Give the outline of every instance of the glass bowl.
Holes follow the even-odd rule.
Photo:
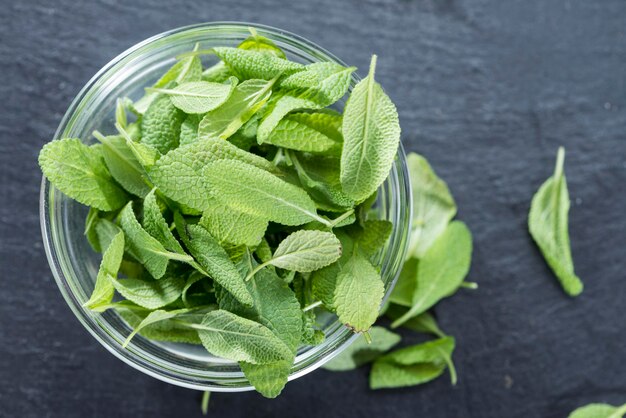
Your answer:
[[[94,313],[81,306],[89,297],[93,288],[101,256],[92,250],[83,233],[88,208],[72,200],[54,188],[44,177],[41,188],[40,211],[43,239],[48,260],[59,288],[68,305],[81,323],[105,348],[129,365],[149,375],[170,383],[194,389],[227,392],[253,390],[237,363],[210,355],[201,346],[156,342],[138,336],[124,349],[121,345],[132,330],[116,312],[110,310],[102,314]],[[57,129],[54,139],[69,137],[79,138],[86,143],[94,142],[90,134],[96,129],[104,133],[114,133],[114,111],[116,98],[126,96],[136,100],[142,96],[144,88],[154,83],[174,62],[177,55],[191,50],[198,41],[202,49],[218,46],[236,46],[249,35],[248,27],[253,25],[238,23],[208,23],[180,28],[157,35],[137,44],[114,59],[98,72],[83,88],[71,104]],[[389,177],[379,190],[376,206],[379,217],[393,222],[393,230],[390,239],[379,255],[382,277],[386,287],[386,297],[391,292],[405,256],[411,215],[411,195],[404,152],[401,145]],[[311,372],[329,360],[352,342],[357,337],[333,316],[328,315],[324,329],[327,338],[321,345],[300,348],[289,377],[290,381]],[[334,61],[344,65],[339,59],[313,43],[291,33],[264,26],[254,25],[259,34],[271,39],[284,50],[289,59],[303,63],[322,61]],[[359,80],[355,74],[352,81],[352,87]]]

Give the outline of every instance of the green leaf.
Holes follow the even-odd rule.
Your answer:
[[[393,225],[391,222],[384,220],[368,220],[363,223],[362,228],[360,228],[356,237],[360,250],[370,257],[376,255],[380,249],[384,247],[391,234]]]
[[[438,177],[424,157],[415,153],[408,153],[407,158],[407,164],[411,181],[413,201],[413,218],[408,255],[421,258],[432,244],[444,231],[456,213],[457,209],[455,202],[445,182]]]
[[[335,312],[334,299],[335,289],[337,282],[337,278],[342,268],[352,257],[354,244],[352,238],[342,231],[335,231],[336,236],[340,240],[342,247],[342,254],[339,260],[328,266],[319,270],[312,272],[310,279],[312,283],[312,290],[314,295],[318,300],[322,301],[326,309]]]
[[[175,301],[181,296],[185,283],[184,279],[175,275],[167,275],[159,280],[143,280],[128,278],[130,279],[117,279],[112,276],[108,276],[115,288],[124,298],[131,301],[144,308],[152,310],[160,308],[169,304]]]
[[[200,115],[191,114],[187,116],[183,122],[181,126],[181,131],[180,135],[179,144],[181,147],[188,144],[198,141],[198,128],[200,120]]]
[[[269,329],[261,324],[220,309],[207,313],[200,324],[189,324],[189,326],[197,331],[202,343],[210,354],[236,361],[243,361],[254,364],[266,364],[290,358],[292,354],[290,349]]]
[[[175,322],[175,318],[164,320],[147,325],[141,328],[138,333],[148,339],[158,341],[165,341],[192,344],[202,344],[196,331],[185,326],[182,326]],[[137,329],[150,313],[151,311],[128,301],[123,301],[109,306],[115,309],[131,328]]]
[[[230,207],[223,205],[216,201],[207,207],[199,223],[207,229],[215,239],[217,239],[221,244],[244,245],[251,247],[258,245],[262,240],[268,225],[267,219],[236,210]]]
[[[382,327],[374,326],[369,331],[372,343],[368,343],[364,335],[359,336],[357,340],[350,345],[337,356],[323,366],[324,369],[335,371],[346,371],[355,369],[374,360],[378,357],[398,344],[401,339],[400,335],[394,333]]]
[[[176,216],[176,224],[177,230],[183,241],[200,266],[219,284],[231,293],[237,300],[246,305],[251,305],[253,301],[251,296],[246,287],[242,276],[225,251],[210,233],[201,226],[197,225],[185,225],[181,215]]]
[[[419,260],[416,258],[411,258],[406,260],[403,266],[395,286],[389,298],[390,302],[409,308],[412,306],[413,297],[416,289],[419,265]]]
[[[300,181],[303,186],[314,200],[318,208],[329,211],[344,211],[354,206],[355,202],[343,192],[340,181],[339,172],[339,159],[335,157],[326,157],[305,155],[288,152],[287,154],[293,163]]]
[[[144,266],[154,278],[159,279],[164,275],[170,259],[187,262],[192,261],[191,256],[169,252],[159,241],[144,230],[137,220],[133,211],[132,202],[129,202],[120,214],[120,222],[127,239],[126,243],[127,247],[132,253]]]
[[[85,227],[84,234],[93,250],[101,253],[103,250],[100,245],[97,234],[96,226],[100,221],[100,211],[97,209],[92,207],[89,211],[87,216],[85,220]]]
[[[263,36],[259,35],[254,28],[249,28],[251,36],[247,38],[239,44],[237,48],[245,50],[251,50],[272,55],[282,59],[286,59],[284,52],[271,40]]]
[[[369,75],[355,86],[345,106],[342,128],[344,143],[341,156],[341,182],[345,193],[356,201],[361,201],[373,194],[387,177],[396,155],[400,138],[400,128],[397,111],[394,104],[374,78],[376,55],[373,55]]]
[[[350,85],[351,75],[356,67],[345,67],[332,62],[320,62],[308,65],[306,70],[317,79],[313,86],[290,90],[282,91],[271,104],[258,129],[258,139],[260,143],[266,142],[274,129],[283,117],[294,110],[305,109],[322,109],[333,104],[345,95]]]
[[[268,217],[270,221],[292,226],[299,225],[315,220],[330,226],[330,223],[317,215],[315,205],[305,191],[280,179],[267,171],[235,160],[220,160],[207,165],[203,171],[203,176],[215,198],[225,204],[239,211],[260,217]],[[227,177],[223,173],[228,173]]]
[[[417,269],[416,284],[412,299],[412,305],[405,315],[393,322],[392,328],[397,327],[407,320],[428,310],[441,299],[449,296],[457,290],[468,273],[471,261],[472,247],[472,238],[469,230],[461,221],[455,221],[450,223],[444,232],[429,249],[419,263],[419,268]]]
[[[141,143],[148,145],[157,149],[160,153],[164,154],[178,146],[181,127],[185,114],[175,106],[169,96],[164,94],[159,94],[152,102],[146,111],[141,121],[141,126],[142,134]]]
[[[198,131],[198,135],[199,139],[227,139],[240,129],[254,114],[266,104],[272,93],[272,87],[275,81],[273,78],[271,81],[259,80],[247,80],[236,86],[226,102],[216,109],[206,114],[199,124]]]
[[[117,277],[124,253],[124,234],[120,230],[114,237],[104,251],[101,263],[98,272],[95,284],[94,289],[89,300],[82,305],[90,310],[97,310],[99,306],[107,304],[112,301],[114,294],[114,289],[113,285],[109,279],[109,276]]]
[[[143,204],[143,227],[149,234],[160,242],[166,250],[183,255],[187,255],[183,248],[173,234],[168,224],[162,215],[161,210],[156,198],[156,188],[146,195]]]
[[[95,225],[96,233],[99,245],[101,249],[105,249],[109,246],[113,239],[121,230],[116,224],[105,218],[101,218]]]
[[[220,61],[219,62],[206,69],[202,72],[202,80],[210,82],[223,82],[229,79],[233,74],[230,69],[226,66],[224,62]]]
[[[597,404],[590,404],[579,408],[572,412],[567,418],[622,418],[626,413],[626,404],[619,407],[611,406],[613,405],[595,403]]]
[[[568,229],[568,216],[570,201],[566,180],[563,169],[564,161],[564,150],[561,146],[558,152],[556,165],[554,173],[540,188],[532,200],[528,221],[530,233],[540,249],[546,261],[559,280],[566,293],[571,296],[578,296],[583,291],[583,283],[575,274],[571,253]]]
[[[120,125],[116,123],[116,128],[125,140],[127,146],[133,154],[138,163],[146,170],[149,170],[161,156],[161,155],[157,149],[149,145],[140,143],[134,141],[129,132],[128,132]]]
[[[168,311],[162,310],[158,310],[151,312],[136,326],[132,332],[127,338],[121,347],[126,348],[127,346],[135,335],[148,326],[152,325],[156,323],[174,318],[182,314],[187,313],[191,310],[188,309],[180,309],[176,310]]]
[[[425,312],[408,320],[402,324],[402,327],[418,332],[434,335],[438,337],[445,337],[446,335],[439,327],[434,317],[429,312]],[[392,320],[396,320],[406,313],[407,309],[394,304],[391,304],[385,312],[386,316]]]
[[[184,58],[179,61],[164,74],[153,86],[155,88],[159,88],[164,87],[173,82],[178,84],[186,82],[200,81],[202,77],[202,72],[203,72],[201,60],[198,56],[190,56]],[[144,97],[137,101],[134,105],[135,110],[140,114],[144,114],[150,105],[158,95],[158,93],[152,93],[148,92]]]
[[[229,97],[237,83],[237,79],[233,77],[227,84],[202,81],[189,82],[180,84],[172,88],[156,88],[149,90],[159,93],[164,94],[169,96],[173,105],[182,111],[189,114],[201,114],[206,113],[222,105]]]
[[[238,48],[222,47],[216,47],[211,50],[227,65],[234,75],[243,80],[254,79],[270,80],[281,75],[287,74],[303,70],[304,66],[301,64],[283,59],[271,54],[264,53],[259,51]]]
[[[113,178],[129,192],[135,195],[143,198],[152,188],[150,181],[148,180],[146,171],[136,158],[133,152],[128,146],[126,140],[120,136],[104,136],[96,131],[93,135],[101,142],[104,160]]]
[[[202,169],[213,162],[225,159],[238,160],[258,167],[265,170],[276,170],[272,163],[263,158],[242,150],[226,141],[218,139],[204,139],[188,145],[182,146],[159,159],[150,172],[151,179],[160,191],[170,199],[202,212],[213,203],[203,177]]]
[[[257,272],[268,265],[272,265],[279,268],[293,271],[304,272],[309,272],[320,269],[338,260],[341,256],[342,250],[341,243],[333,233],[314,230],[301,230],[292,233],[283,240],[278,246],[271,259],[265,262],[250,272],[248,279]]]
[[[39,155],[39,164],[45,176],[52,185],[69,197],[83,204],[94,207],[103,211],[110,211],[118,209],[125,204],[129,196],[115,183],[108,170],[103,159],[101,147],[89,147],[81,143],[79,139],[66,138],[61,140],[55,140],[45,144]]]
[[[299,151],[315,153],[324,153],[334,150],[341,150],[342,137],[340,132],[341,116],[327,113],[295,113],[286,116],[282,119],[268,137],[266,142],[273,145]]]
[[[356,332],[367,332],[377,319],[384,292],[384,286],[380,274],[367,258],[356,252],[341,269],[336,280],[333,305],[341,322]]]
[[[455,345],[454,337],[446,337],[397,350],[379,358],[375,361],[370,374],[370,388],[375,389],[404,387],[418,385],[432,380],[441,375],[447,366],[450,372],[452,383],[456,384],[456,373],[451,358]]]

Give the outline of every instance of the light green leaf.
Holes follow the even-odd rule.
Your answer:
[[[211,50],[227,65],[234,75],[243,80],[254,79],[270,80],[279,76],[303,70],[304,66],[301,64],[277,57],[275,55],[253,50],[225,47],[216,47]]]
[[[117,279],[112,276],[108,276],[117,291],[126,299],[138,305],[151,310],[157,309],[167,305],[175,301],[180,297],[185,284],[185,280],[175,275],[167,275],[159,280],[143,280],[128,278],[130,279]]]
[[[452,383],[456,384],[456,373],[451,358],[455,345],[454,337],[446,337],[397,350],[379,358],[375,361],[370,374],[370,388],[375,389],[404,387],[418,385],[432,380],[441,375],[447,366],[450,372]]]
[[[193,114],[187,116],[183,122],[181,126],[181,131],[180,135],[179,144],[181,147],[188,144],[198,141],[198,128],[201,116]]]
[[[146,195],[143,204],[143,227],[151,236],[155,238],[163,245],[166,250],[183,255],[187,255],[183,248],[173,234],[168,224],[162,215],[161,210],[156,198],[156,188]]]
[[[373,55],[369,75],[355,86],[346,104],[344,112],[342,130],[344,137],[344,143],[341,156],[341,182],[345,193],[357,201],[361,201],[373,194],[387,177],[396,155],[400,138],[400,128],[397,111],[394,104],[374,78],[376,55]]]
[[[469,229],[460,221],[451,222],[444,232],[429,249],[420,261],[417,271],[415,290],[412,299],[412,305],[405,315],[393,322],[392,328],[397,327],[407,320],[428,310],[441,299],[451,295],[457,290],[468,273],[471,261],[472,247],[472,238]]]
[[[92,134],[101,142],[104,160],[113,178],[129,192],[135,195],[143,198],[149,192],[152,187],[145,170],[139,162],[123,137],[119,136],[104,136],[96,131]]]
[[[438,177],[424,157],[415,153],[408,153],[407,158],[407,164],[411,181],[413,201],[413,216],[408,255],[421,258],[432,244],[443,232],[456,213],[457,209],[455,202],[445,182]]]
[[[350,345],[337,356],[323,366],[324,369],[335,371],[346,371],[355,369],[374,360],[378,357],[398,344],[401,339],[400,335],[394,333],[382,327],[374,326],[370,330],[371,343],[368,343],[363,335],[359,336],[357,340]]]
[[[156,88],[149,90],[151,91],[167,95],[169,96],[174,106],[186,113],[191,114],[201,114],[206,113],[218,107],[227,100],[237,83],[237,79],[233,77],[228,83],[218,83],[203,81],[199,81],[183,83],[171,88]]]
[[[180,309],[176,310],[168,311],[162,310],[158,310],[151,312],[136,326],[132,332],[127,338],[121,347],[126,348],[127,346],[135,335],[148,326],[152,325],[156,323],[174,318],[182,314],[187,313],[191,310],[188,309]]]
[[[271,259],[251,271],[247,278],[252,277],[256,272],[268,265],[272,265],[279,268],[301,272],[309,272],[320,269],[331,264],[340,258],[342,253],[341,243],[333,233],[314,230],[299,230],[286,237],[278,246]]]
[[[226,141],[218,139],[205,139],[180,147],[164,156],[157,162],[150,172],[150,176],[157,188],[170,199],[202,212],[211,205],[212,201],[202,174],[202,169],[213,162],[224,159],[237,160],[253,165],[265,170],[276,170],[272,163],[263,158],[242,150]]]
[[[85,220],[85,227],[84,234],[93,250],[97,252],[102,252],[103,250],[100,246],[97,234],[96,226],[100,220],[100,211],[97,209],[92,207],[89,211],[87,216]]]
[[[367,258],[356,252],[341,269],[336,281],[333,304],[340,321],[356,332],[367,332],[377,319],[384,292],[384,286],[380,274]]]
[[[116,277],[124,254],[124,234],[120,230],[114,237],[104,251],[101,263],[98,272],[95,284],[94,289],[89,300],[82,305],[90,310],[97,310],[100,305],[104,305],[110,303],[114,295],[114,289],[113,285],[109,279],[109,276]]]
[[[224,62],[220,61],[219,62],[206,69],[202,72],[202,80],[210,82],[224,82],[234,75],[233,74],[230,69],[226,66]]]
[[[425,312],[408,320],[402,324],[402,327],[418,332],[434,335],[438,337],[445,337],[446,335],[439,327],[434,317],[429,312]],[[385,312],[386,316],[392,320],[396,320],[406,313],[407,309],[394,304],[391,304]]]
[[[344,67],[338,64],[330,62],[319,62],[307,66],[307,70],[317,78],[315,85],[307,88],[283,91],[273,100],[258,129],[258,139],[260,143],[266,142],[271,133],[283,117],[294,110],[305,109],[322,109],[333,104],[345,95],[350,85],[351,77],[354,67]]]
[[[101,249],[105,249],[109,246],[113,239],[121,230],[116,224],[105,218],[101,218],[95,225],[98,242]]]
[[[623,418],[626,413],[626,404],[619,407],[611,406],[613,405],[595,403],[597,404],[590,404],[579,408],[572,412],[567,418]]]
[[[404,264],[401,271],[395,286],[389,298],[390,302],[409,308],[412,306],[413,296],[415,293],[417,282],[417,278],[419,266],[419,260],[416,258],[409,258]]]
[[[334,232],[342,244],[342,254],[339,260],[328,266],[319,270],[312,272],[310,279],[312,283],[312,290],[314,295],[318,300],[322,301],[326,309],[335,312],[334,299],[335,289],[337,282],[337,278],[340,273],[342,268],[351,258],[354,251],[354,244],[352,238],[340,230]]]
[[[225,251],[210,233],[201,226],[197,225],[185,225],[183,218],[179,215],[175,218],[177,230],[183,241],[200,266],[219,284],[222,286],[238,300],[245,305],[251,305],[253,301],[251,296],[246,287],[242,276]]]
[[[566,179],[563,169],[564,161],[564,150],[561,146],[558,152],[556,165],[554,173],[540,188],[532,200],[528,221],[530,233],[540,249],[546,261],[559,280],[566,293],[571,296],[578,296],[582,291],[584,286],[580,278],[575,275],[571,253],[568,226],[568,215],[570,202]]]
[[[236,86],[227,101],[216,109],[206,114],[199,124],[198,133],[199,139],[227,139],[240,129],[256,112],[263,107],[270,97],[272,93],[272,89],[275,79],[269,81],[261,80],[247,80]]]
[[[333,150],[337,151],[341,149],[342,137],[339,129],[341,122],[341,116],[327,113],[294,113],[283,118],[269,136],[266,142],[273,145],[299,151],[315,153],[325,153]]]
[[[159,94],[149,106],[141,120],[141,128],[142,132],[141,143],[148,145],[156,149],[161,153],[164,154],[178,146],[181,127],[185,114],[175,106],[167,95],[163,94]]]
[[[374,256],[387,242],[391,234],[393,225],[391,222],[384,220],[368,220],[363,223],[363,227],[359,229],[356,238],[360,250],[370,257]]]
[[[128,124],[127,116],[126,112],[126,108],[129,103],[132,107],[132,101],[127,98],[119,98],[116,100],[115,117],[115,122],[120,125],[124,129],[126,129]]]
[[[290,349],[269,329],[261,324],[220,309],[207,313],[201,323],[188,325],[197,331],[202,343],[209,353],[235,361],[243,361],[254,364],[265,364],[291,358],[292,354]]]
[[[315,220],[330,225],[328,221],[317,215],[314,203],[304,190],[286,182],[266,171],[248,164],[233,160],[220,160],[207,165],[202,172],[203,176],[215,198],[225,204],[239,211],[260,217],[269,217],[270,221],[292,226],[299,225]]]
[[[120,223],[122,228],[126,235],[126,246],[132,253],[144,266],[154,278],[159,279],[164,275],[170,259],[187,262],[193,261],[191,257],[187,255],[183,255],[167,251],[165,247],[155,238],[150,235],[139,223],[136,218],[132,206],[132,202],[129,202],[120,214]]]
[[[202,77],[202,72],[203,72],[201,60],[198,56],[190,56],[182,59],[175,64],[152,86],[155,88],[159,88],[164,87],[173,82],[177,84],[187,82],[200,81]],[[134,108],[138,113],[143,114],[145,113],[150,105],[158,95],[158,93],[149,93],[149,92],[134,104]]]
[[[258,245],[261,241],[268,226],[267,219],[239,211],[215,201],[205,210],[199,223],[207,229],[215,239],[217,239],[221,244],[244,245],[251,247]]]
[[[146,170],[149,170],[161,156],[161,155],[157,149],[149,145],[136,142],[131,136],[129,132],[120,125],[116,123],[116,128],[120,134],[125,140],[127,146],[133,154],[138,163]]]
[[[45,144],[39,155],[39,164],[45,176],[52,185],[71,198],[83,204],[94,207],[103,211],[110,211],[118,209],[128,201],[128,195],[115,183],[108,170],[103,159],[101,147],[89,147],[81,143],[80,139],[67,138],[60,140],[55,140]]]
[[[300,181],[303,186],[314,200],[319,209],[329,211],[344,211],[354,206],[355,202],[343,192],[340,181],[339,172],[339,159],[335,157],[312,156],[304,154],[297,154],[293,152],[287,153],[293,163]]]
[[[251,36],[247,38],[239,44],[237,48],[245,50],[251,50],[272,55],[282,59],[286,59],[284,52],[271,40],[263,36],[259,35],[254,28],[249,28]]]

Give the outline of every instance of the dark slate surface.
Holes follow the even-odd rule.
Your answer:
[[[425,154],[450,186],[460,206],[460,216],[473,230],[476,242],[471,278],[482,286],[477,293],[466,291],[436,308],[442,327],[458,338],[456,358],[461,382],[453,388],[445,377],[420,388],[372,392],[367,389],[367,370],[337,375],[321,370],[290,384],[279,399],[270,402],[253,393],[214,396],[211,407],[212,416],[245,417],[347,417],[354,416],[512,418],[541,417],[560,418],[579,405],[590,402],[626,403],[626,325],[624,309],[626,296],[626,196],[626,3],[622,0],[519,0],[515,1],[485,0],[215,1],[125,1],[92,1],[3,1],[0,10],[0,249],[0,417],[199,417],[199,394],[154,380],[121,363],[93,340],[74,318],[57,290],[43,253],[38,220],[39,174],[35,160],[39,149],[51,137],[65,109],[83,84],[106,62],[140,40],[170,28],[203,21],[227,20],[254,21],[294,31],[324,46],[364,72],[372,52],[380,54],[377,76],[399,107],[405,147]],[[559,289],[526,232],[526,216],[532,194],[552,170],[557,145],[567,147],[566,167],[572,200],[571,237],[577,271],[587,285],[579,299],[569,300]]]

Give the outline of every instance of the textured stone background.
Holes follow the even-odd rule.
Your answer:
[[[279,399],[270,402],[253,393],[213,396],[211,410],[213,416],[244,417],[458,417],[489,418],[564,417],[579,404],[595,401],[626,403],[626,260],[626,2],[622,0],[455,0],[177,1],[3,1],[0,10],[0,346],[0,417],[199,417],[198,393],[165,384],[135,371],[112,356],[84,331],[60,297],[43,254],[38,220],[39,172],[35,161],[39,148],[50,139],[64,111],[83,84],[111,58],[142,39],[167,29],[203,21],[234,20],[264,23],[300,33],[365,71],[372,52],[380,55],[377,76],[399,107],[405,147],[425,154],[452,189],[460,208],[460,218],[468,223],[476,239],[471,279],[481,284],[478,292],[465,291],[437,306],[441,326],[459,339],[456,360],[461,382],[453,388],[446,377],[419,388],[373,392],[367,389],[367,370],[339,375],[320,370],[290,384]],[[559,289],[526,232],[526,216],[532,194],[551,172],[559,144],[567,148],[566,167],[572,200],[571,233],[574,259],[587,288],[581,297],[572,301]]]

